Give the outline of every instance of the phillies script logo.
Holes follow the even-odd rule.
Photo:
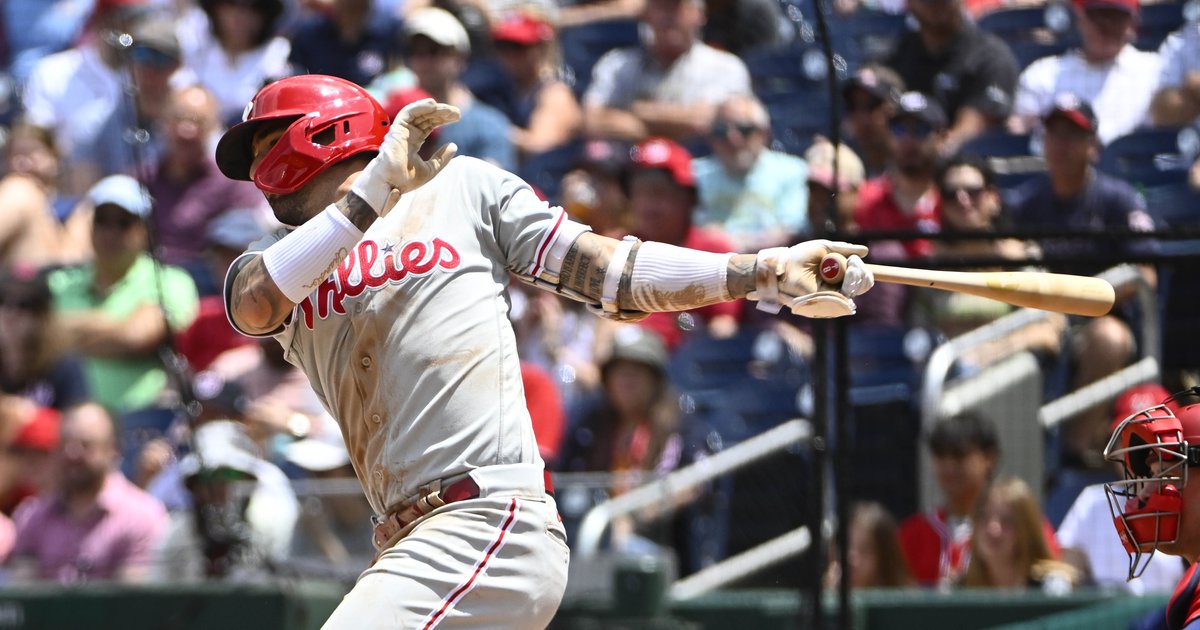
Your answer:
[[[448,270],[457,268],[461,262],[460,256],[453,246],[438,237],[429,242],[411,241],[405,243],[396,250],[395,246],[389,245],[381,249],[377,242],[363,239],[338,267],[336,273],[322,282],[316,290],[314,298],[312,294],[299,304],[304,316],[304,324],[311,330],[314,324],[314,316],[324,319],[333,313],[345,316],[344,299],[358,296],[368,289],[376,289],[387,284],[398,284],[411,276],[420,277],[426,275],[438,267]]]

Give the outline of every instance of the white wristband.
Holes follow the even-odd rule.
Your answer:
[[[601,305],[604,310],[610,313],[617,313],[620,309],[618,305],[618,295],[620,279],[623,273],[634,244],[638,242],[636,238],[628,236],[615,247],[602,286]]]
[[[294,303],[301,302],[347,257],[350,251],[363,237],[363,233],[335,206],[331,205],[322,212],[313,217],[279,241],[268,247],[262,254],[263,263],[269,275],[284,295]]]
[[[634,308],[643,312],[664,312],[685,310],[732,300],[727,284],[728,263],[733,253],[722,254],[699,251],[656,242],[645,242],[639,249],[633,265],[631,280],[632,303]]]

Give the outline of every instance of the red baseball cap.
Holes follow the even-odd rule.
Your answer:
[[[1055,97],[1053,104],[1043,118],[1043,124],[1048,123],[1052,118],[1059,117],[1066,119],[1084,131],[1094,134],[1098,131],[1098,121],[1091,105],[1073,93],[1061,93]]]
[[[39,407],[31,415],[22,426],[10,444],[10,448],[46,452],[51,452],[57,449],[59,443],[61,416],[60,412],[51,408],[43,408]]]
[[[1114,414],[1112,420],[1113,430],[1129,416],[1140,411],[1162,404],[1171,396],[1170,392],[1161,385],[1153,383],[1146,383],[1128,388],[1119,395],[1114,404]]]
[[[673,141],[665,138],[658,137],[648,139],[638,144],[631,150],[630,155],[634,170],[649,170],[654,169],[666,171],[675,183],[685,188],[695,188],[695,182],[691,166],[692,156],[685,148]]]
[[[494,26],[491,32],[494,40],[500,42],[509,42],[524,46],[529,46],[554,40],[555,35],[553,27],[545,21],[524,13],[518,13],[510,16]]]
[[[1097,8],[1105,8],[1121,10],[1126,12],[1131,15],[1136,16],[1140,15],[1140,5],[1139,0],[1074,0],[1075,5],[1085,10]]]

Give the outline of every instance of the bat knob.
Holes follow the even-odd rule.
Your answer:
[[[822,280],[829,284],[837,284],[841,282],[844,277],[847,262],[845,257],[837,253],[829,253],[822,258],[819,268],[819,274]]]

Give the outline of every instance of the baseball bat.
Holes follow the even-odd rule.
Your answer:
[[[1108,314],[1116,298],[1114,288],[1105,280],[1093,277],[1037,272],[966,272],[934,270],[866,264],[877,282],[886,282],[965,293],[996,300],[1018,306],[1070,314],[1096,317]],[[832,284],[841,283],[846,267],[846,257],[836,253],[829,253],[822,259],[819,271],[823,281]]]

